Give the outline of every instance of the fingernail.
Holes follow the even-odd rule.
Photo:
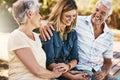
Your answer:
[[[46,40],[47,39],[43,40],[46,41]]]
[[[50,40],[50,36],[48,39]]]

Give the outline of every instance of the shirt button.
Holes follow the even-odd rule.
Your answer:
[[[95,64],[91,63],[91,66],[94,67],[94,65]]]

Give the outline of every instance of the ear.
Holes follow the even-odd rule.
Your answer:
[[[26,14],[28,18],[31,18],[32,14],[33,13],[29,10],[27,10]]]

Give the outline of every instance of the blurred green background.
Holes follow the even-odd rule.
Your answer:
[[[16,27],[17,29],[17,25],[13,18],[11,13],[11,9],[12,3],[13,3],[17,0],[0,0],[0,32],[9,32],[13,31]],[[110,27],[114,29],[120,29],[120,0],[112,0],[113,8],[113,14],[108,18],[107,22]],[[91,14],[94,8],[95,4],[97,1],[98,0],[75,0],[78,6],[78,14],[81,15],[87,15]],[[41,6],[40,7],[40,12],[44,20],[45,19],[46,19],[51,11],[52,8],[58,0],[39,0]]]

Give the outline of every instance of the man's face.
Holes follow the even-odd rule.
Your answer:
[[[101,3],[100,3],[98,4],[97,4],[94,11],[92,15],[92,23],[95,25],[101,25],[108,17],[108,11],[110,10]]]

